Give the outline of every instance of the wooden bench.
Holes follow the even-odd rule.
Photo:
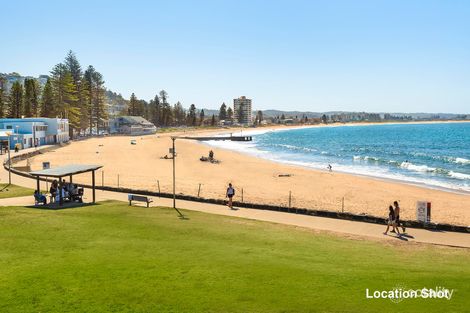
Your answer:
[[[149,204],[154,201],[150,198],[145,196],[134,195],[130,194],[131,195],[128,195],[129,204],[130,206],[132,205],[132,201],[144,202],[148,205],[146,206],[149,207]]]

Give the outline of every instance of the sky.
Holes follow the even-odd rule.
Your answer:
[[[103,74],[107,88],[128,97],[133,91],[139,99],[151,100],[162,88],[168,92],[170,103],[181,101],[186,108],[193,102],[198,108],[218,109],[222,102],[233,105],[233,99],[243,95],[253,99],[253,109],[301,110],[318,112],[335,110],[381,112],[439,112],[470,113],[470,1],[396,0],[347,1],[327,0],[295,1],[220,0],[216,1],[110,1],[100,0],[62,1],[0,0],[0,23],[2,27],[2,39],[0,43],[0,72],[18,72],[23,75],[48,74],[52,67],[63,60],[68,50],[74,50],[83,68],[91,64]]]

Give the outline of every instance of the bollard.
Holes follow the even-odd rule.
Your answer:
[[[160,198],[160,192],[161,194],[160,187],[159,180],[157,180],[157,183],[159,196]]]
[[[102,187],[104,187],[104,171],[102,171]]]
[[[117,186],[119,189],[120,182],[120,178],[118,173],[117,178]]]
[[[289,191],[289,204],[288,206],[290,209],[291,205],[291,191]]]
[[[344,202],[345,198],[343,196],[342,201],[342,213],[344,213]]]
[[[201,183],[199,183],[198,194],[198,199],[200,197]]]
[[[241,202],[245,202],[244,201],[243,198],[244,200],[244,195],[243,188],[241,190]]]

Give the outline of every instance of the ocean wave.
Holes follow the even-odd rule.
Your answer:
[[[470,164],[470,160],[468,159],[462,158],[456,157],[458,158],[455,158],[454,162],[456,163],[463,164]]]
[[[348,152],[341,156],[336,146],[330,147],[315,146],[315,142],[308,148],[303,146],[304,142],[301,140],[293,144],[289,142],[281,143],[269,134],[268,138],[254,136],[252,142],[211,141],[205,144],[248,154],[277,162],[311,168],[325,170],[328,163],[332,164],[334,171],[398,180],[404,182],[421,184],[431,187],[443,188],[470,192],[470,176],[467,167],[470,163],[469,158],[444,156],[421,152],[410,153],[405,152],[395,153],[387,150],[382,153],[375,148],[354,147],[340,150]],[[410,162],[401,162],[408,159]],[[464,152],[461,156],[466,156]],[[317,150],[313,149],[314,145]]]
[[[416,165],[410,162],[405,162],[407,161],[400,163],[400,167],[409,170],[419,172],[435,172],[436,170],[436,168],[430,167],[426,165]]]
[[[468,180],[470,180],[470,175],[468,174],[460,173],[452,171],[450,171],[449,174],[449,176],[457,179]]]
[[[367,156],[361,157],[363,156],[353,156],[353,161],[364,161],[368,162],[381,163],[394,165],[396,166],[400,164],[400,162],[394,160],[390,160],[377,157]]]
[[[379,158],[374,157],[366,156],[364,158],[365,161],[374,161],[376,162],[382,160]]]
[[[400,181],[413,184],[421,184],[429,187],[440,188],[470,192],[470,187],[466,184],[459,184],[433,179],[429,177],[420,177],[404,175],[403,174],[391,172],[385,168],[378,168],[351,166],[341,164],[333,163],[333,170],[352,174],[369,176]],[[325,164],[322,162],[311,162],[288,160],[281,158],[274,158],[273,161],[310,168],[325,170]],[[464,180],[466,176],[470,176],[462,173],[453,173],[454,179],[457,175],[460,180]],[[450,173],[445,176],[449,177]]]
[[[315,149],[305,147],[301,147],[292,145],[284,144],[273,144],[273,146],[276,146],[284,148],[291,150],[301,151],[312,152],[317,152],[317,150]]]

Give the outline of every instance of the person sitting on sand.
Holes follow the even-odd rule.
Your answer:
[[[387,222],[387,228],[385,232],[384,231],[384,235],[387,235],[389,230],[390,226],[392,226],[392,232],[395,232],[395,228],[399,236],[400,234],[397,227],[396,226],[395,217],[395,213],[393,208],[394,207],[390,205],[389,208],[389,214]]]
[[[406,229],[405,227],[401,225],[400,216],[400,208],[398,202],[399,201],[394,201],[395,213],[395,217],[396,227],[397,231],[399,226],[400,228],[401,226],[403,233],[407,230]]]
[[[209,160],[213,160],[214,158],[214,153],[211,149],[209,152]]]
[[[233,209],[232,199],[235,194],[235,190],[232,185],[233,184],[229,183],[226,193],[226,197],[228,197],[228,206],[231,208],[229,209]]]

